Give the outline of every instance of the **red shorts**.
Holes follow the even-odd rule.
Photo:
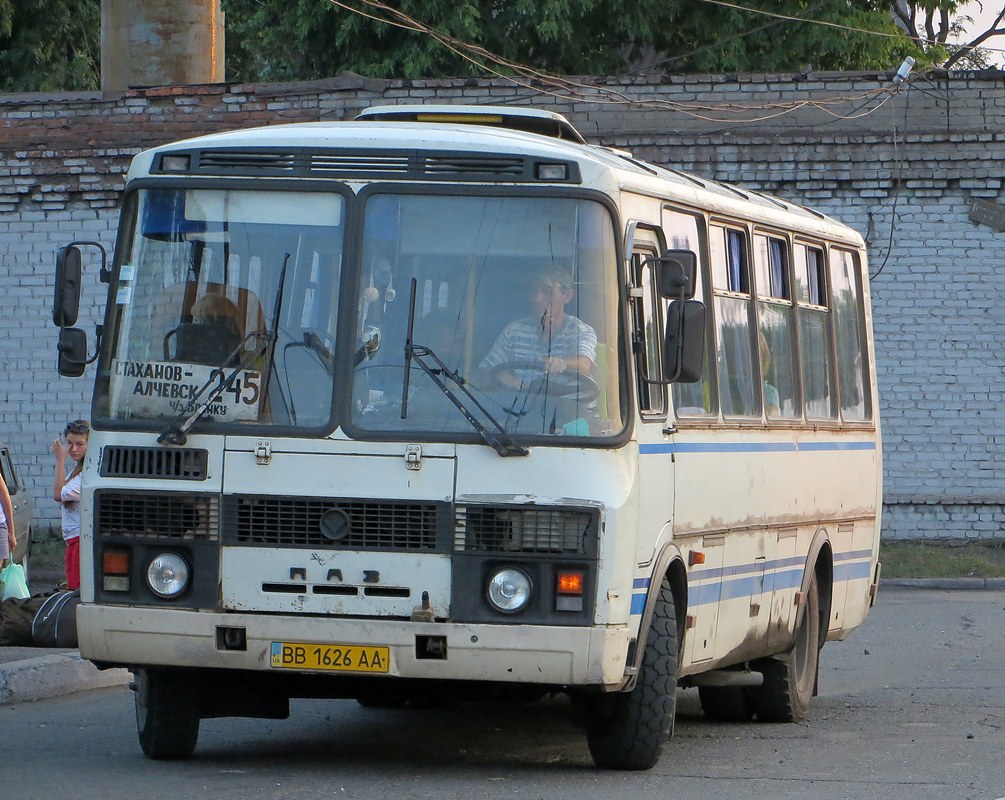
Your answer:
[[[67,541],[67,547],[65,555],[65,568],[66,572],[67,588],[70,590],[80,589],[79,537],[75,537]]]

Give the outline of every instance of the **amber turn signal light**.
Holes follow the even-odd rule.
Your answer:
[[[556,589],[556,593],[564,595],[582,595],[584,591],[584,573],[579,571],[562,571],[557,574]]]
[[[127,575],[129,571],[129,554],[127,551],[113,550],[108,550],[103,553],[102,558],[102,570],[104,575]]]
[[[102,554],[102,587],[105,591],[120,592],[130,591],[129,580],[130,554],[128,550],[113,550],[105,550]]]
[[[556,573],[555,594],[555,610],[561,612],[582,612],[584,608],[585,572],[580,570],[561,570]]]

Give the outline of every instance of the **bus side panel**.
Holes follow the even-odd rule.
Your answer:
[[[695,563],[690,567],[691,596],[700,598],[689,610],[693,631],[715,630],[711,654],[698,646],[698,636],[686,656],[695,663],[710,658],[709,667],[743,661],[787,648],[795,618],[791,608],[803,577],[810,542],[820,527],[834,540],[836,593],[833,598],[831,623],[840,631],[849,625],[844,620],[848,579],[861,580],[866,592],[871,553],[866,546],[857,551],[852,531],[875,528],[875,482],[867,477],[878,474],[878,452],[870,431],[824,432],[681,429],[673,442],[676,457],[675,538],[705,558],[704,564]],[[724,554],[721,559],[701,546],[720,535],[724,540]]]

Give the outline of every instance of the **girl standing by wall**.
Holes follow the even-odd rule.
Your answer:
[[[67,547],[65,557],[67,589],[79,589],[80,583],[79,554],[81,474],[86,454],[90,426],[88,421],[78,419],[67,424],[64,431],[64,436],[53,441],[52,450],[55,456],[55,469],[53,489],[53,499],[60,503],[62,508],[62,534]],[[72,470],[66,474],[66,461],[68,456],[74,463]]]
[[[14,531],[14,524],[13,511],[9,494],[4,478],[0,474],[0,567],[4,564],[6,560],[11,559],[16,545],[16,539]]]

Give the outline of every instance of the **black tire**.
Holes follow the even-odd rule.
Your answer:
[[[31,574],[30,564],[31,558],[30,552],[31,548],[30,530],[28,534],[29,537],[28,544],[20,562],[21,565],[24,571],[24,576],[25,580],[30,586]]]
[[[807,588],[805,608],[802,619],[796,632],[793,647],[783,656],[763,660],[752,666],[763,674],[763,685],[750,689],[750,697],[759,720],[767,722],[799,722],[806,717],[815,686],[819,659],[820,641],[819,590],[815,577]]]
[[[198,736],[200,719],[198,707],[192,697],[192,692],[180,675],[167,671],[140,669],[135,672],[135,705],[138,736],[142,751],[147,758],[159,760],[181,760],[191,757],[195,749]]]
[[[586,727],[589,750],[596,765],[603,769],[643,770],[652,768],[659,760],[664,744],[672,738],[676,704],[676,685],[679,666],[679,652],[674,602],[669,580],[663,577],[635,686],[631,691],[590,698],[586,704]]]
[[[724,686],[699,686],[699,697],[701,706],[704,713],[709,719],[719,722],[749,722],[755,714],[748,687]]]

